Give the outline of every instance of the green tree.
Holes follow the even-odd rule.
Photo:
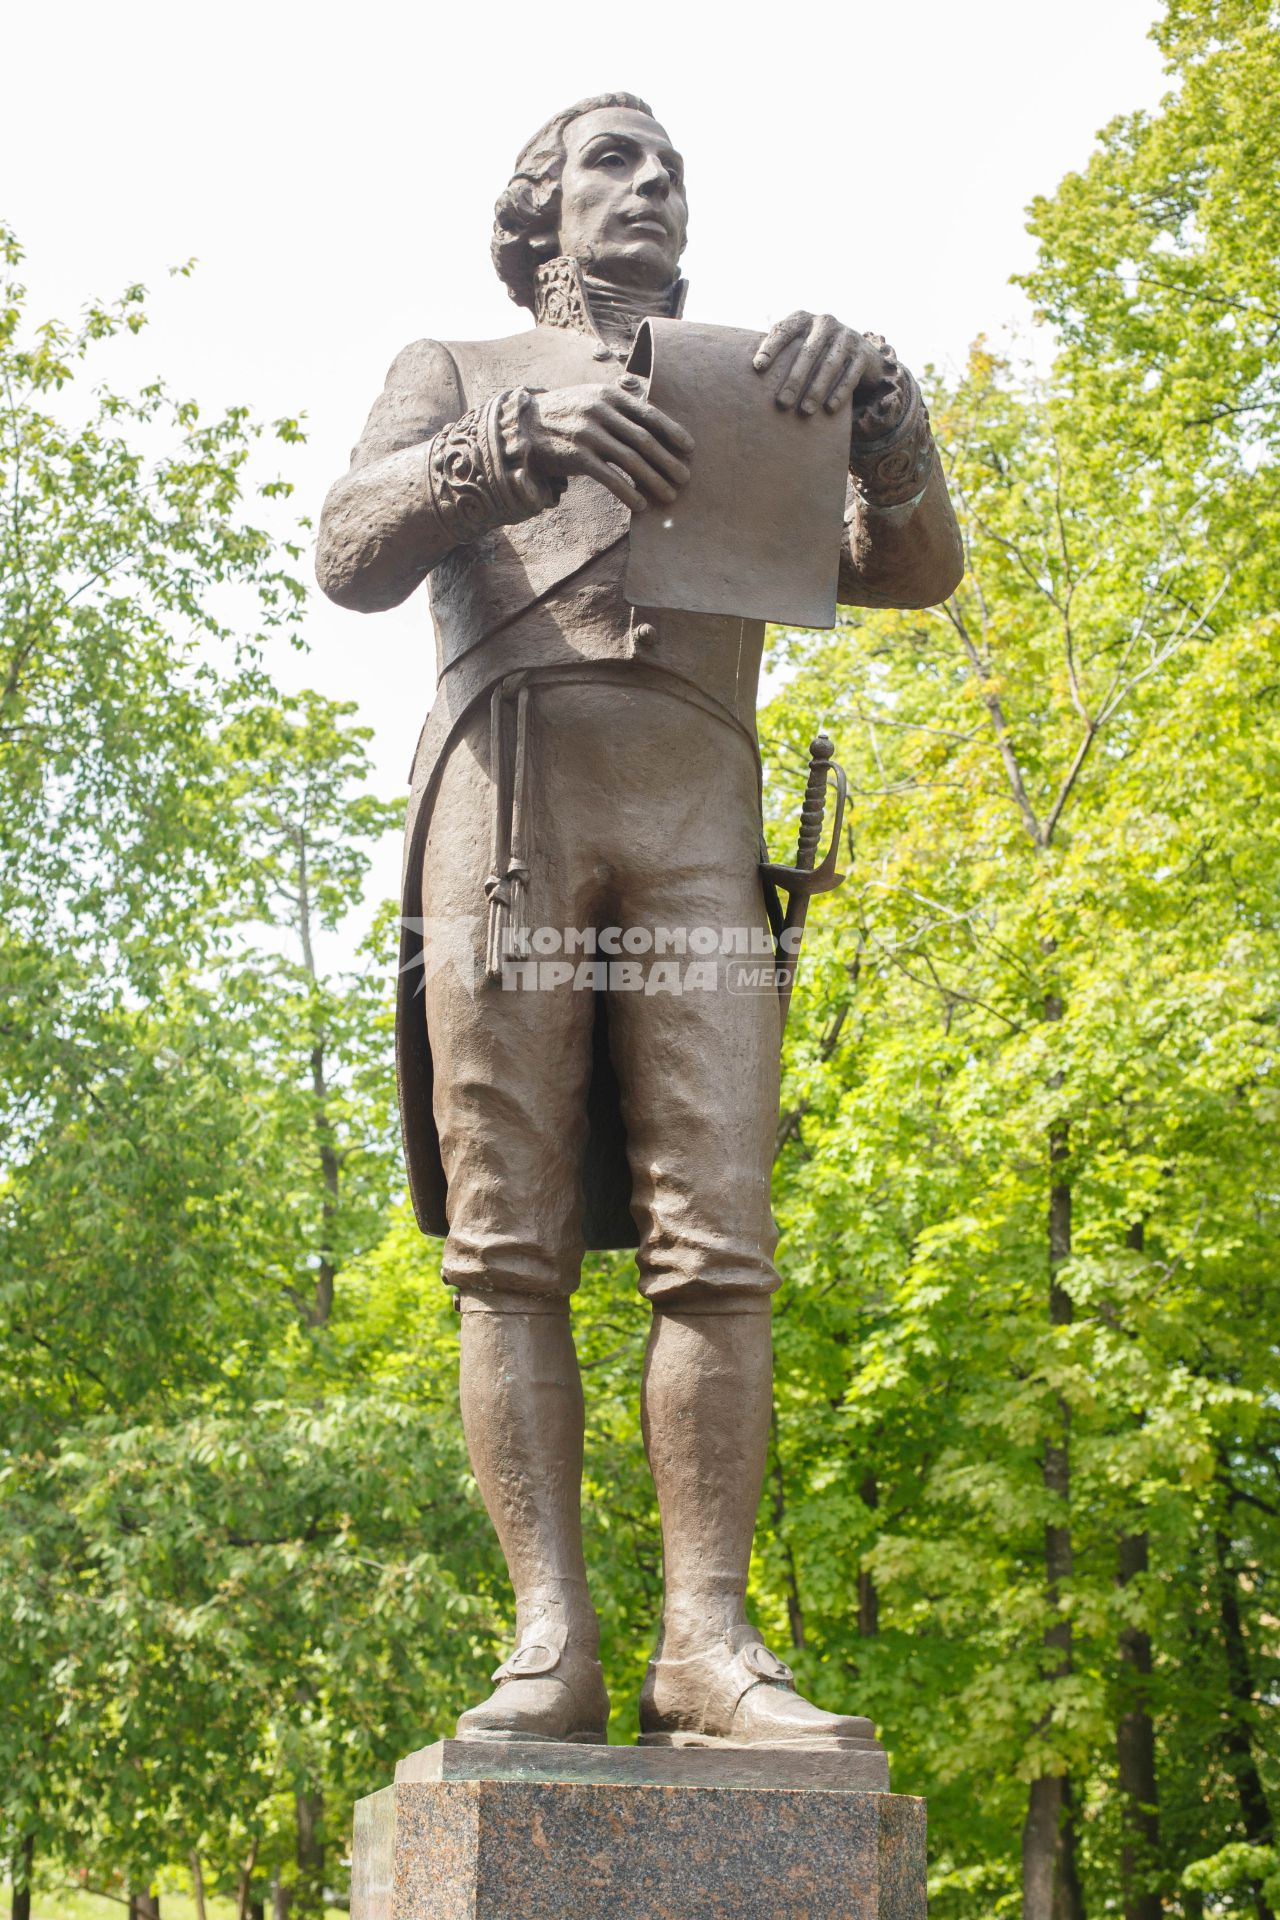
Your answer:
[[[936,408],[969,543],[969,578],[944,615],[859,617],[837,641],[792,644],[800,677],[778,705],[775,752],[794,764],[818,719],[832,723],[856,779],[857,880],[826,922],[839,944],[825,988],[799,1007],[780,1164],[793,1289],[782,1321],[800,1380],[821,1379],[831,1425],[814,1427],[810,1392],[780,1393],[780,1466],[790,1527],[772,1571],[792,1618],[818,1575],[804,1546],[805,1486],[819,1487],[832,1533],[866,1541],[859,1638],[889,1642],[908,1593],[922,1596],[896,1657],[927,1676],[929,1631],[968,1622],[939,1671],[972,1707],[971,1735],[953,1733],[930,1781],[936,1832],[947,1831],[950,1783],[963,1787],[967,1838],[938,1882],[944,1899],[1001,1901],[1033,1918],[1074,1914],[1115,1886],[1130,1920],[1148,1920],[1183,1881],[1185,1907],[1268,1856],[1271,1754],[1265,1706],[1275,1654],[1265,1625],[1272,1438],[1266,1382],[1277,1331],[1266,1279],[1272,1226],[1277,842],[1267,801],[1276,777],[1275,219],[1277,50],[1272,11],[1176,6],[1159,30],[1177,87],[1160,113],[1109,128],[1091,168],[1033,211],[1042,260],[1030,283],[1063,343],[1042,390],[976,353],[965,382]],[[978,1755],[1004,1755],[986,1832],[971,1822]],[[1013,1778],[1027,1782],[1019,1900],[1008,1859]],[[868,1450],[829,1479],[851,1427]],[[872,1676],[878,1649],[862,1645],[849,1661]],[[1185,1599],[1181,1616],[1158,1603],[1169,1584]]]
[[[1088,460],[1075,463],[1069,410],[1011,387],[1007,374],[979,353],[962,390],[937,411],[970,541],[969,579],[944,614],[861,616],[834,639],[791,643],[798,674],[771,718],[771,759],[800,766],[806,737],[825,718],[853,776],[854,878],[818,920],[820,967],[797,1004],[779,1162],[787,1289],[779,1316],[779,1533],[762,1547],[779,1628],[803,1620],[802,1666],[859,1679],[931,1797],[941,1912],[984,1894],[995,1911],[1084,1912],[1088,1889],[1127,1881],[1132,1909],[1188,1859],[1177,1831],[1157,1839],[1149,1799],[1117,1794],[1115,1742],[1154,1754],[1155,1714],[1191,1704],[1151,1663],[1161,1581],[1180,1576],[1215,1507],[1221,1450],[1237,1453],[1263,1419],[1270,1332],[1243,1366],[1234,1328],[1244,1306],[1259,1310],[1271,1217],[1277,845],[1259,807],[1276,770],[1273,628],[1235,584],[1253,565],[1252,528],[1169,547],[1156,485],[1145,515],[1100,512]],[[1010,1857],[1018,1779],[1027,1783],[1020,1897]],[[843,1539],[864,1544],[858,1592],[841,1577]],[[1233,1818],[1218,1796],[1211,1819],[1221,1834]]]
[[[785,856],[812,733],[825,721],[852,776],[848,886],[817,907],[787,1042],[775,1193],[783,1236],[773,1450],[753,1566],[753,1606],[818,1700],[870,1710],[888,1732],[896,1787],[930,1796],[933,1912],[1040,1920],[1275,1912],[1280,1461],[1274,1399],[1280,734],[1275,343],[1280,327],[1280,37],[1274,4],[1172,0],[1156,27],[1172,89],[1159,110],[1106,128],[1087,166],[1031,209],[1040,255],[1025,284],[1055,335],[1053,366],[1040,381],[977,346],[964,376],[930,399],[968,541],[968,578],[946,610],[852,615],[834,635],[774,637],[792,677],[764,718],[771,838]],[[509,1628],[510,1594],[470,1477],[455,1407],[456,1327],[437,1261],[401,1203],[389,1061],[393,908],[378,910],[352,967],[329,966],[325,943],[363,917],[369,846],[396,811],[370,796],[366,736],[347,707],[272,687],[262,648],[297,623],[296,549],[245,523],[259,429],[238,409],[210,423],[154,386],[127,400],[105,388],[71,427],[84,374],[144,317],[140,288],[70,328],[30,329],[11,285],[0,340],[6,516],[0,516],[0,1087],[8,1142],[0,1179],[0,1657],[0,1848],[12,1863],[17,1920],[34,1869],[140,1891],[193,1864],[210,1890],[316,1913],[353,1800],[449,1723]],[[588,1385],[587,1542],[619,1737],[628,1738],[661,1575],[636,1403],[645,1317],[625,1258],[592,1261],[574,1311]]]
[[[243,517],[249,457],[262,432],[241,409],[208,421],[154,383],[132,397],[100,385],[76,417],[76,386],[109,341],[144,325],[143,289],[133,286],[113,305],[91,304],[75,327],[28,324],[14,235],[1,230],[0,379],[5,511],[0,529],[0,1079],[7,1142],[0,1196],[0,1377],[3,1381],[7,1539],[4,1567],[20,1589],[0,1717],[7,1793],[1,1846],[16,1863],[18,1893],[62,1827],[76,1714],[67,1697],[69,1649],[41,1581],[62,1579],[61,1515],[30,1500],[62,1425],[163,1402],[180,1385],[219,1376],[227,1354],[212,1322],[237,1324],[234,1344],[255,1345],[257,1310],[227,1253],[235,1202],[209,1172],[228,1159],[241,1117],[222,1062],[208,1044],[207,1006],[191,970],[208,945],[205,915],[220,874],[238,855],[215,801],[223,781],[211,732],[257,682],[254,658],[267,634],[290,631],[303,599],[286,551]],[[237,646],[216,609],[237,593],[252,617]],[[296,439],[295,423],[280,421],[274,437]]]

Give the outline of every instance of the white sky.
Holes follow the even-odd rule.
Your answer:
[[[242,400],[263,416],[306,413],[311,443],[284,466],[312,517],[347,456],[394,352],[416,336],[487,337],[524,326],[487,260],[492,206],[523,140],[552,112],[585,94],[621,86],[648,98],[686,158],[690,200],[689,317],[752,327],[802,305],[887,334],[908,364],[960,362],[972,338],[1026,318],[1009,277],[1033,257],[1023,224],[1026,202],[1087,160],[1095,132],[1115,114],[1154,105],[1163,89],[1158,55],[1145,36],[1158,0],[879,0],[745,8],[461,0],[447,7],[382,0],[346,5],[227,0],[211,7],[78,0],[10,12],[0,130],[0,210],[20,232],[36,313],[64,315],[139,278],[153,290],[151,327],[111,361],[115,384],[158,372],[208,409]],[[367,618],[329,607],[316,592],[308,628],[312,652],[272,662],[281,680],[357,701],[374,731],[380,791],[399,791],[433,684],[426,594],[393,613]],[[373,895],[396,890],[399,854],[388,845],[379,856]],[[165,268],[196,254],[195,279],[169,280]]]

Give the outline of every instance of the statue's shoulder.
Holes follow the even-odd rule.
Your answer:
[[[512,385],[544,385],[589,378],[595,341],[580,333],[562,328],[531,326],[519,333],[478,341],[425,338],[410,343],[397,354],[387,374],[387,391],[414,399],[428,408],[478,404],[494,393]]]
[[[452,341],[426,337],[408,344],[395,356],[352,458],[356,467],[425,440],[468,410],[514,386],[546,387],[572,384],[593,378],[592,348],[598,343],[579,333],[559,328],[531,326],[518,334],[482,341]]]
[[[464,410],[464,389],[458,368],[447,343],[425,338],[406,345],[394,358],[351,458],[355,468],[424,441]]]
[[[412,342],[401,349],[392,361],[386,376],[385,387],[390,392],[413,393],[422,399],[455,395],[459,385],[458,366],[450,343],[430,338],[424,338]]]
[[[591,378],[596,341],[574,330],[545,326],[531,326],[521,332],[489,340],[436,342],[450,356],[469,404],[476,404],[504,388],[521,385],[540,386],[567,384]]]

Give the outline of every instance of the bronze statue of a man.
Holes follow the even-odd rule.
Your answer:
[[[665,1589],[661,1636],[642,1691],[641,1738],[654,1744],[834,1744],[866,1738],[869,1724],[809,1704],[745,1618],[745,1589],[770,1425],[774,1229],[769,1188],[778,1098],[780,1018],[777,994],[728,992],[723,957],[711,991],[615,991],[609,973],[515,992],[494,958],[515,926],[593,931],[609,953],[622,929],[762,928],[760,768],[754,716],[764,625],[728,615],[634,609],[622,595],[630,515],[669,509],[699,456],[686,427],[656,409],[624,364],[643,318],[680,315],[687,204],[681,157],[642,100],[614,92],[558,113],[527,145],[497,206],[492,251],[498,272],[534,327],[481,343],[416,342],[396,357],[351,462],[324,505],[317,561],[323,591],[342,606],[371,612],[399,604],[429,577],[440,682],[414,761],[406,840],[397,1059],[410,1186],[423,1231],[446,1235],[442,1271],[461,1308],[461,1405],[471,1461],[511,1572],[518,1638],[491,1698],[461,1715],[461,1738],[603,1741],[608,1710],[581,1545],[582,1391],[568,1312],[585,1247],[633,1246],[652,1321],[643,1381],[643,1430],[661,1512]],[[851,452],[838,595],[844,604],[921,608],[944,600],[962,576],[960,540],[916,383],[883,343],[824,316],[794,313],[757,344],[753,362],[778,408],[845,415]],[[421,926],[467,927],[476,969],[421,965]]]

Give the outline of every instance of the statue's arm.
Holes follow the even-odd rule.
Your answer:
[[[838,592],[840,604],[918,609],[939,604],[957,589],[964,572],[963,548],[946,482],[918,387],[910,372],[892,362],[893,392],[882,393],[874,407],[855,408]]]
[[[328,597],[343,606],[369,613],[402,603],[449,551],[496,526],[528,518],[556,500],[564,482],[532,473],[528,460],[527,414],[529,394],[516,387],[469,409],[454,357],[439,343],[424,340],[405,349],[394,361],[352,457],[350,469],[330,490],[321,514],[316,561],[317,580]]]

